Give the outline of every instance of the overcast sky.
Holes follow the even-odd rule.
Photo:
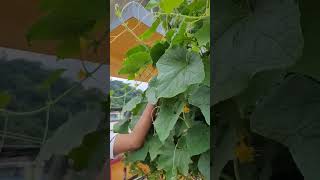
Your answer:
[[[111,80],[115,80],[122,81],[122,82],[130,84],[131,86],[135,86],[135,84],[139,84],[139,86],[137,86],[137,88],[143,91],[147,89],[148,85],[148,83],[138,81],[132,80],[122,79],[124,78],[111,77]]]
[[[74,59],[66,59],[57,61],[55,56],[37,53],[26,51],[19,50],[0,47],[0,57],[5,56],[7,57],[7,60],[12,60],[18,58],[22,58],[28,61],[33,62],[40,62],[43,66],[44,69],[57,69],[62,68],[66,69],[62,76],[77,82],[80,81],[78,77],[78,73],[82,68],[81,61]],[[104,65],[94,74],[94,78],[88,78],[82,85],[86,88],[94,87],[100,89],[102,92],[107,93],[109,88],[109,84],[108,80],[106,76],[109,70],[109,66]],[[86,61],[85,64],[87,69],[90,71],[94,70],[98,65],[98,64]]]
[[[17,58],[23,58],[29,61],[41,62],[44,66],[44,68],[52,69],[65,68],[67,69],[63,76],[71,79],[75,81],[79,81],[77,75],[79,71],[82,67],[80,60],[71,59],[67,59],[59,61],[56,61],[56,57],[54,56],[25,51],[19,50],[0,47],[0,57],[7,56],[7,59],[10,60]],[[105,65],[97,71],[94,76],[97,79],[88,79],[84,84],[85,87],[95,87],[100,89],[104,92],[108,91],[109,84],[106,76],[108,69],[109,71],[109,66]],[[118,80],[129,84],[133,86],[138,83],[139,85],[137,88],[144,91],[148,86],[148,84],[144,82],[129,80],[121,78],[111,77],[112,80]],[[85,62],[86,65],[89,71],[94,69],[98,65],[90,62]]]

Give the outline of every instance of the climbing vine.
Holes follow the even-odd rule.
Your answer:
[[[210,179],[210,140],[209,136],[210,132],[210,67],[210,2],[206,0],[181,1],[162,0],[158,1],[152,0],[145,7],[152,12],[147,16],[151,16],[155,19],[150,28],[141,34],[135,34],[133,30],[128,27],[121,17],[126,6],[121,10],[116,4],[115,11],[125,29],[135,37],[139,45],[128,50],[123,65],[118,74],[126,74],[129,79],[133,79],[151,66],[157,69],[158,74],[150,80],[148,88],[143,94],[132,99],[124,106],[123,111],[132,111],[132,116],[128,119],[124,119],[115,126],[115,132],[128,133],[128,128],[132,129],[139,118],[147,103],[157,104],[155,109],[156,116],[153,122],[153,128],[149,133],[143,147],[139,150],[127,153],[125,159],[135,171],[146,176],[150,179],[176,179],[180,178],[205,179]],[[149,46],[145,43],[159,28],[163,28],[164,34],[162,39]],[[139,4],[137,2],[129,2]]]
[[[212,79],[214,83],[212,88],[213,116],[213,135],[211,139],[213,146],[211,177],[216,180],[255,180],[294,179],[301,180],[318,179],[320,175],[318,171],[311,170],[318,168],[319,136],[315,132],[319,131],[318,120],[312,117],[319,116],[319,104],[318,100],[319,94],[319,66],[317,47],[319,26],[314,19],[320,16],[316,8],[319,3],[307,1],[287,0],[283,1],[273,0],[225,0],[223,1],[214,1],[213,34],[213,60]]]
[[[42,179],[42,171],[38,169],[50,160],[49,165],[49,171],[47,175],[49,179],[94,179],[105,163],[105,152],[106,148],[105,143],[105,137],[107,126],[105,123],[109,108],[108,99],[103,97],[101,98],[102,108],[92,107],[83,112],[70,115],[69,119],[56,130],[50,138],[48,136],[48,126],[50,119],[50,115],[56,104],[61,102],[62,99],[72,93],[90,78],[95,79],[95,74],[103,65],[105,59],[99,59],[100,64],[93,69],[87,67],[84,61],[90,55],[97,60],[96,56],[106,42],[107,32],[107,28],[106,24],[108,16],[108,8],[107,1],[103,0],[85,1],[87,0],[73,1],[40,0],[38,8],[42,11],[42,16],[32,24],[26,33],[26,39],[31,47],[35,43],[45,42],[55,48],[57,59],[62,61],[66,58],[80,58],[82,65],[82,69],[78,73],[78,81],[59,95],[52,96],[51,91],[52,86],[59,80],[64,72],[63,69],[56,70],[41,84],[36,89],[48,94],[47,102],[43,102],[43,106],[23,112],[19,111],[12,111],[6,107],[10,104],[11,96],[6,92],[0,91],[0,112],[5,118],[4,133],[7,130],[6,125],[11,116],[26,116],[46,112],[46,117],[44,121],[45,126],[40,151],[32,166],[29,173],[33,177],[25,177],[29,179]],[[61,162],[57,156],[61,156],[68,161],[67,165],[56,163]],[[55,166],[59,166],[67,168],[56,169]],[[0,151],[3,145],[0,144]]]

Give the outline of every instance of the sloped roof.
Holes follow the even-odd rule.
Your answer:
[[[18,0],[2,1],[1,3],[0,10],[0,20],[1,24],[0,33],[0,47],[27,51],[50,55],[55,55],[55,45],[50,41],[33,42],[30,47],[25,36],[28,30],[35,21],[44,14],[40,12],[39,4],[40,0],[24,1]],[[97,54],[86,54],[86,57],[83,59],[93,62],[107,64],[107,51],[106,53],[107,41],[98,50]],[[104,33],[104,29],[101,29],[101,32],[98,33],[100,37]],[[76,59],[80,59],[80,57],[72,57]]]
[[[131,48],[138,45],[139,43],[133,35],[129,32],[121,25],[123,22],[127,24],[129,28],[133,30],[136,35],[140,35],[150,27],[154,21],[154,17],[151,12],[147,11],[140,3],[134,2],[130,2],[128,5],[128,0],[123,1],[118,1],[120,9],[123,9],[122,16],[122,20],[115,16],[114,9],[115,3],[113,0],[110,7],[111,11],[110,18],[111,18],[110,27],[111,30],[110,35],[110,61],[111,71],[110,73],[112,76],[126,78],[126,76],[118,75],[118,72],[123,62],[124,58],[125,52]],[[164,31],[160,25],[155,32],[151,38],[144,42],[148,45],[152,45],[156,41],[160,40],[164,36]],[[140,76],[135,80],[148,81],[157,71],[150,66],[147,70],[141,73]]]
[[[26,33],[30,27],[42,14],[38,6],[40,0],[29,1],[13,0],[8,1],[3,1],[0,8],[0,21],[2,25],[0,29],[0,47],[20,50],[50,55],[55,55],[55,45],[48,41],[35,42],[30,46],[29,46],[25,36]],[[117,73],[123,61],[123,57],[126,51],[137,44],[133,36],[129,32],[125,31],[121,36],[114,40],[110,48],[111,55],[110,60],[111,70],[110,75],[112,76],[125,78],[125,76],[121,76]],[[124,19],[129,25],[129,27],[135,27],[134,32],[138,35],[142,33],[150,27],[153,20],[152,15],[141,6],[139,6],[135,3],[131,3],[126,9],[123,14]],[[123,6],[133,0],[110,0],[110,14],[111,22],[110,26],[111,30],[110,35],[116,35],[125,30],[120,21],[114,16],[114,4],[116,2]],[[108,47],[107,40],[98,50],[97,54],[86,54],[85,60],[106,64],[107,62],[107,54],[106,47]],[[162,38],[163,32],[160,26],[157,31],[146,43],[151,44],[155,41]],[[145,75],[143,73],[140,78],[138,76],[137,80],[144,80]],[[144,4],[145,4],[146,0],[138,0]],[[74,59],[80,59],[80,57],[74,57]],[[104,30],[100,32],[103,34]],[[148,13],[149,15],[145,17]]]

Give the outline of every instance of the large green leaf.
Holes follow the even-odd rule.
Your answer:
[[[295,0],[280,1],[276,0],[260,0],[255,3],[254,11],[247,17],[235,23],[224,31],[213,44],[215,52],[213,55],[213,81],[214,83],[212,100],[214,104],[232,97],[239,94],[242,90],[246,88],[251,77],[256,73],[265,70],[284,67],[288,67],[294,64],[301,55],[303,46],[303,38],[300,26],[300,16],[298,4]]]
[[[164,99],[160,107],[160,111],[154,123],[154,126],[157,133],[161,142],[163,142],[169,137],[170,133],[174,127],[183,109],[183,107],[184,103],[180,100],[174,99]]]
[[[190,104],[191,104],[200,108],[204,116],[207,123],[208,124],[210,125],[210,88],[206,86],[202,85],[204,86],[201,86],[193,92],[190,96],[188,100]]]
[[[174,0],[176,1],[168,0],[160,0],[160,6],[161,10],[162,10],[166,13],[171,13],[175,8],[179,7],[181,3],[183,3],[184,0]]]
[[[184,19],[180,24],[179,28],[178,29],[174,35],[173,36],[171,40],[171,42],[170,46],[177,45],[181,44],[186,39],[186,35],[185,34],[187,30],[187,23]]]
[[[147,46],[141,45],[137,45],[139,46],[136,46],[130,49],[126,52],[126,57],[128,57],[138,52],[144,52],[149,51],[149,48]]]
[[[175,144],[174,146],[173,142],[166,142],[161,150],[161,153],[158,159],[157,164],[157,168],[160,169],[164,169],[166,172],[166,177],[171,180],[171,179],[175,179],[175,178],[177,174],[177,170],[173,165],[173,153],[175,149]]]
[[[153,46],[150,50],[150,54],[152,58],[153,63],[154,67],[158,61],[163,54],[164,54],[166,50],[169,46],[170,45],[166,42],[158,42],[153,45]]]
[[[148,143],[144,143],[143,147],[135,151],[129,152],[127,154],[126,161],[132,162],[139,161],[144,161],[147,156],[149,148],[149,144]]]
[[[317,20],[320,18],[320,12],[317,7],[320,5],[319,1],[299,1],[299,5],[301,14],[301,27],[303,32],[304,42],[304,46],[302,58],[289,70],[311,76],[319,80],[320,80],[320,73],[319,68],[320,70],[319,55],[319,45],[320,37],[316,34],[318,34],[320,30],[320,26]]]
[[[103,0],[94,0],[89,2],[85,0],[72,0],[68,1],[58,0],[40,0],[40,8],[43,12],[43,16],[40,17],[28,30],[26,37],[29,42],[37,40],[51,40],[52,44],[56,45],[56,53],[59,58],[73,57],[80,54],[80,37],[88,37],[92,32],[96,34],[96,27],[101,24],[98,22],[105,22],[109,14],[107,6],[107,2]]]
[[[186,143],[188,152],[191,156],[200,154],[206,152],[210,147],[210,127],[202,123],[198,123],[191,127],[187,132],[186,139]]]
[[[225,0],[223,1],[213,1],[214,12],[213,19],[213,25],[212,29],[214,29],[213,33],[213,37],[214,41],[222,36],[225,31],[229,28],[236,22],[245,17],[250,13],[250,11],[247,5],[244,5],[235,1],[231,0]]]
[[[39,3],[42,10],[43,10],[45,15],[41,17],[38,21],[33,24],[27,33],[27,40],[63,40],[67,39],[71,37],[76,37],[85,36],[89,32],[94,29],[96,22],[107,18],[108,14],[107,6],[107,2],[103,0],[94,0],[89,2],[85,0],[72,0],[68,1],[58,0],[43,0]]]
[[[60,60],[61,59],[68,57],[74,57],[79,54],[80,54],[80,38],[78,37],[71,37],[67,39],[65,39],[59,43],[56,50],[57,56]]]
[[[258,104],[256,110],[252,115],[251,124],[252,129],[257,133],[281,143],[288,147],[297,165],[306,179],[311,180],[315,180],[319,178],[320,174],[318,170],[320,158],[319,154],[320,148],[320,134],[319,136],[320,124],[319,120],[320,112],[320,84],[312,79],[298,75],[292,75],[269,95],[265,99],[262,103]]]
[[[152,36],[156,31],[158,27],[159,26],[161,21],[160,22],[160,18],[157,18],[153,23],[150,28],[149,28],[143,33],[139,36],[142,40],[146,40],[152,37]]]
[[[242,114],[242,117],[247,118],[249,117],[247,117],[258,102],[265,96],[275,87],[282,81],[285,76],[286,72],[283,70],[269,70],[271,71],[266,71],[260,72],[254,75],[250,81],[248,86],[239,96],[235,97],[235,99],[239,107]]]
[[[66,122],[61,126],[56,131],[53,136],[49,139],[47,141],[40,150],[40,151],[36,160],[38,162],[49,160],[51,156],[56,154],[61,155],[67,155],[73,148],[77,147],[81,144],[83,137],[87,134],[92,132],[96,130],[100,122],[103,117],[101,112],[97,111],[90,111],[84,112],[79,113],[72,117]]]
[[[199,45],[201,46],[205,46],[206,44],[210,42],[210,18],[207,18],[203,20],[203,24],[201,28],[195,33],[195,36],[197,40]]]
[[[201,154],[200,158],[198,162],[198,168],[201,173],[205,178],[206,180],[210,180],[210,158],[211,160],[210,155],[210,151],[206,151],[208,152]]]
[[[76,17],[79,19],[101,19],[107,17],[108,10],[107,1],[101,0],[94,0],[90,1],[82,0],[70,0],[66,1],[62,0],[41,0],[40,2],[40,6],[41,10],[49,12],[54,12],[62,16],[62,15],[66,17]],[[69,10],[72,9],[72,12]]]
[[[146,66],[147,65],[152,63],[152,60],[150,54],[147,52],[139,52],[132,54],[126,58],[121,69],[119,70],[119,74],[127,74],[131,77],[134,77],[136,73],[138,73],[140,69]]]
[[[156,136],[149,135],[146,140],[142,148],[132,152],[128,152],[127,155],[126,161],[130,162],[143,161],[146,159],[148,153],[150,154],[151,160],[151,161],[155,159],[161,152],[161,148],[163,145],[160,141],[158,137]]]
[[[174,144],[172,143],[166,143],[159,157],[158,162],[158,168],[160,169],[164,169],[169,176],[170,177],[174,177],[175,180],[176,178],[176,171],[177,171],[186,176],[188,174],[189,166],[189,165],[192,161],[191,162],[191,157],[185,148],[176,148]]]
[[[157,97],[157,76],[156,76],[150,80],[148,85],[148,89],[146,91],[146,96],[148,100],[149,103],[156,104],[158,100]]]
[[[237,111],[238,106],[237,108],[236,104],[231,101],[226,101],[216,107],[215,108],[215,119],[217,119],[215,122],[215,126],[213,126],[213,137],[211,136],[210,140],[213,145],[213,154],[211,154],[213,167],[212,168],[211,177],[214,179],[219,179],[224,168],[229,161],[235,159],[235,154],[234,152],[236,144],[236,134],[234,122],[240,121],[240,115]]]
[[[191,162],[191,157],[187,150],[185,149],[178,149],[178,147],[174,153],[173,151],[174,157],[174,167],[176,167],[180,173],[186,176],[188,175],[189,165],[192,161]]]
[[[161,148],[163,145],[159,139],[158,136],[152,136],[152,139],[151,137],[149,141],[148,139],[149,145],[149,152],[151,160],[154,160],[160,153],[161,155]]]
[[[205,75],[204,70],[204,66],[200,57],[197,53],[191,52],[184,48],[180,47],[174,47],[167,50],[165,54],[160,58],[156,65],[159,73],[157,77],[157,92],[158,98],[163,97],[170,98],[168,97],[173,97],[187,90],[190,85],[200,83],[204,80]]]
[[[133,98],[128,102],[126,103],[122,109],[122,112],[126,112],[131,111],[141,102],[142,98],[142,96],[137,96]]]
[[[51,13],[47,15],[42,17],[34,24],[32,26],[27,33],[26,37],[28,41],[41,40],[63,40],[76,36],[81,37],[78,35],[84,34],[88,32],[94,27],[95,23],[95,21],[89,21],[85,19],[74,19],[66,17],[61,16],[56,14]]]
[[[106,148],[108,148],[104,145],[105,141],[105,131],[103,130],[99,130],[101,131],[96,131],[87,135],[83,138],[81,146],[74,148],[68,155],[69,158],[73,160],[72,166],[74,170],[80,171],[86,169],[96,170],[100,170],[104,164],[104,159],[102,158],[105,154]]]
[[[128,119],[123,119],[118,122],[119,123],[114,124],[113,129],[114,132],[116,133],[127,134],[129,130],[129,126],[130,122]]]

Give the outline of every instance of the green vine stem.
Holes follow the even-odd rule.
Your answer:
[[[44,145],[46,141],[48,133],[49,125],[50,115],[51,99],[50,90],[49,88],[48,94],[48,98],[49,102],[48,103],[48,107],[46,113],[46,122],[45,129],[42,142],[42,145]]]
[[[150,12],[150,13],[143,17],[142,16],[142,21],[149,16],[153,15],[156,16],[167,16],[165,17],[171,16],[182,17],[188,19],[193,19],[195,20],[190,23],[194,23],[205,18],[210,17],[210,16],[207,12],[200,16],[190,16],[176,13],[172,13],[154,12]],[[122,26],[136,38],[136,40],[140,42],[140,44],[146,46],[145,42],[135,34],[131,28],[129,28],[122,17],[122,15],[125,9],[129,7],[129,5],[134,4],[136,4],[142,7],[143,7],[140,3],[134,1],[127,3],[122,9],[120,14],[121,16],[117,17],[120,19]],[[139,21],[139,23],[132,29],[134,29],[137,27],[141,24],[141,21]],[[117,37],[111,40],[114,41]],[[209,4],[207,0],[207,5]],[[121,32],[120,34],[122,34]]]
[[[179,142],[179,140],[176,144],[173,154],[173,162],[172,175],[174,173],[175,163],[175,158],[176,150]]]
[[[185,123],[189,130],[190,126],[191,127],[189,123],[187,122],[184,111],[183,114],[183,119],[182,119]]]

